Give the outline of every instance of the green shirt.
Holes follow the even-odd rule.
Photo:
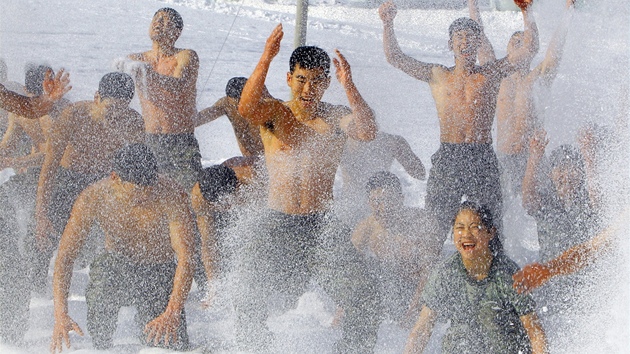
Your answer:
[[[519,317],[534,312],[535,304],[531,296],[518,294],[513,288],[512,275],[518,270],[518,266],[504,254],[494,257],[488,276],[479,282],[468,275],[459,253],[455,253],[434,271],[423,291],[422,297],[426,306],[437,314],[440,321],[450,320],[450,326],[443,340],[443,353],[531,353],[530,341]]]

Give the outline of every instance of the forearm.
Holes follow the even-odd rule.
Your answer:
[[[0,168],[8,168],[19,169],[35,167],[41,166],[44,160],[44,153],[40,152],[40,153],[29,154],[29,155],[23,157],[13,158],[6,158],[0,159]]]
[[[523,178],[522,187],[522,202],[525,209],[527,211],[531,214],[536,209],[539,204],[539,197],[536,186],[537,186],[539,164],[542,157],[538,156],[531,156],[531,154],[527,162],[525,174]]]
[[[531,345],[532,349],[532,354],[546,354],[548,353],[546,337],[545,333],[539,319],[535,313],[530,313],[532,314],[525,315],[520,318],[530,340]]]
[[[383,21],[384,28],[383,37],[384,51],[386,58],[389,63],[395,67],[399,68],[401,62],[404,55],[400,47],[395,34],[393,20],[389,21]]]
[[[374,139],[378,130],[374,112],[363,98],[353,82],[351,82],[346,85],[345,89],[349,103],[349,105],[353,112],[353,118],[351,124],[351,129],[353,130],[352,137],[357,140],[366,141],[370,141]]]
[[[409,336],[404,350],[404,354],[421,354],[426,346],[431,335],[435,318],[436,317],[432,310],[425,306],[423,306],[417,322],[411,332]]]
[[[62,255],[59,254],[55,262],[52,287],[53,292],[54,312],[54,316],[65,315],[68,313],[68,296],[73,265],[73,261],[68,259]]]
[[[222,116],[225,115],[225,110],[221,107],[216,104],[201,111],[197,115],[193,116],[193,123],[195,128],[213,121]]]
[[[243,88],[238,108],[240,114],[244,117],[251,119],[256,116],[259,110],[258,108],[262,102],[263,95],[266,77],[273,58],[263,53],[254,71],[247,81]]]
[[[186,300],[192,284],[193,265],[192,260],[188,257],[178,258],[173,284],[172,292],[165,312],[175,313],[179,314],[183,311],[185,302]]]
[[[52,108],[54,101],[49,100],[42,96],[36,97],[27,97],[8,90],[0,85],[0,108],[23,117],[32,119],[36,119],[44,115]]]

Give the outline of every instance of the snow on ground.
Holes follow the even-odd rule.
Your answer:
[[[159,7],[172,6],[182,13],[186,27],[177,46],[195,49],[201,60],[198,88],[198,108],[203,109],[223,95],[226,81],[233,76],[248,76],[254,68],[270,31],[279,21],[285,24],[283,48],[271,67],[266,86],[275,97],[288,98],[288,91],[284,79],[293,40],[294,1],[232,0],[134,0],[56,0],[23,0],[0,2],[0,56],[7,60],[10,79],[22,82],[24,64],[45,61],[56,68],[65,67],[71,74],[73,89],[68,96],[72,100],[91,100],[101,76],[111,70],[112,61],[133,52],[147,50],[151,45],[147,32],[153,14]],[[439,131],[434,105],[427,85],[412,79],[387,64],[382,51],[381,26],[376,9],[341,6],[338,0],[311,1],[307,43],[320,46],[328,51],[339,48],[349,59],[357,86],[376,112],[380,126],[385,131],[405,136],[426,165],[430,167],[430,156],[439,146]],[[619,84],[628,80],[628,6],[623,0],[602,3],[588,2],[576,16],[571,27],[564,59],[551,96],[544,101],[546,124],[555,145],[572,139],[579,124],[587,118],[607,124],[618,114]],[[270,327],[280,335],[275,350],[280,353],[327,353],[340,333],[330,326],[334,306],[315,288],[301,298],[297,308],[277,314],[270,319]],[[395,26],[400,43],[407,54],[428,61],[452,65],[452,57],[447,44],[447,27],[454,19],[466,15],[465,9],[405,9],[399,11]],[[217,352],[229,353],[232,339],[233,313],[228,295],[219,296],[210,310],[203,311],[199,305],[200,294],[193,291],[187,307],[190,336],[193,343]],[[602,291],[596,296],[607,304],[601,313],[582,323],[604,338],[575,352],[623,352],[628,350],[628,307],[608,291]],[[47,351],[52,325],[52,302],[50,294],[33,298],[31,305],[31,316],[26,348],[0,347],[1,353],[42,353]],[[226,118],[196,129],[204,162],[210,164],[239,154],[232,131]],[[524,216],[516,200],[509,207],[506,230],[520,230],[506,237],[515,240],[510,246],[514,257],[520,263],[533,260],[537,246],[532,221]],[[523,26],[520,15],[512,12],[483,12],[487,33],[498,55],[504,55],[509,35]],[[141,347],[134,336],[133,309],[124,309],[120,314],[114,349],[109,353],[165,353],[169,351]],[[543,52],[561,18],[562,1],[544,0],[535,6]],[[401,353],[407,333],[395,324],[386,321],[382,326],[376,353]],[[84,270],[75,272],[71,292],[71,314],[85,330],[85,302],[82,294],[88,277]],[[427,182],[413,180],[396,165],[393,170],[402,178],[407,204],[422,206]],[[73,336],[72,349],[75,353],[96,353],[88,337]],[[338,83],[334,82],[323,99],[337,103],[345,103],[345,94]],[[627,271],[627,263],[618,258],[616,266]],[[597,330],[604,322],[607,331]],[[536,61],[541,60],[544,53],[539,53]],[[219,290],[227,285],[218,283]]]

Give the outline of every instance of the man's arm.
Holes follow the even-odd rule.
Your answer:
[[[534,263],[528,265],[513,275],[514,287],[519,293],[526,293],[543,285],[552,278],[559,275],[567,275],[575,272],[593,263],[601,252],[609,248],[614,235],[618,232],[630,216],[630,208],[623,211],[613,224],[602,231],[593,238],[581,244],[576,245],[565,251],[559,256],[544,264]]]
[[[43,83],[44,94],[36,97],[29,97],[21,95],[7,89],[0,83],[0,108],[4,109],[8,111],[27,118],[36,119],[48,113],[53,106],[54,102],[58,100],[72,88],[69,84],[69,77],[62,68],[53,78],[50,72],[47,72]]]
[[[424,180],[426,176],[426,170],[421,160],[413,151],[407,140],[404,137],[396,135],[389,135],[393,141],[393,149],[394,157],[402,166],[407,173],[414,178],[420,180]]]
[[[368,246],[367,244],[370,233],[370,231],[374,229],[373,225],[371,225],[371,217],[369,217],[359,222],[353,231],[351,237],[351,241],[355,248],[361,253],[365,253],[366,249]]]
[[[492,46],[485,33],[481,16],[478,4],[478,0],[468,0],[469,13],[472,20],[474,20],[478,24],[481,29],[481,42],[480,46],[477,51],[478,55],[478,60],[481,66],[489,62],[496,60],[496,57]]]
[[[530,141],[529,156],[526,167],[526,169],[522,184],[522,200],[523,206],[530,216],[534,214],[541,208],[541,196],[538,190],[540,177],[539,179],[540,166],[548,140],[544,130],[540,130],[534,133]]]
[[[194,232],[193,228],[194,222],[193,216],[189,206],[188,197],[187,193],[180,193],[168,207],[169,215],[169,229],[171,241],[171,245],[177,258],[177,265],[174,277],[172,291],[167,307],[163,313],[148,323],[145,327],[144,332],[147,336],[147,341],[157,344],[163,339],[166,344],[177,342],[177,330],[180,324],[180,318],[192,283],[194,243]]]
[[[532,354],[546,354],[548,353],[545,333],[541,324],[535,312],[525,315],[519,317],[525,329],[530,340],[531,345],[532,349]]]
[[[96,189],[92,187],[82,192],[77,199],[72,209],[70,217],[60,241],[58,252],[54,267],[53,281],[54,325],[50,348],[52,353],[61,352],[65,341],[67,349],[70,347],[69,331],[75,331],[78,335],[83,335],[81,329],[68,314],[68,296],[74,262],[84,244],[96,215],[94,206],[99,197],[92,192]]]
[[[50,219],[48,217],[48,209],[53,191],[53,183],[62,158],[66,149],[75,133],[75,129],[81,128],[75,118],[76,110],[75,106],[69,106],[62,114],[59,120],[54,126],[48,140],[44,154],[44,160],[40,174],[37,190],[36,207],[36,228],[35,233],[37,245],[40,249],[45,249],[49,247],[48,233],[51,229]]]
[[[204,109],[200,111],[197,115],[193,116],[193,123],[195,127],[203,125],[213,121],[222,116],[227,114],[226,105],[229,104],[227,96],[225,96],[216,101],[212,106]]]
[[[369,106],[363,98],[353,82],[350,65],[342,54],[338,50],[334,50],[338,58],[333,58],[333,63],[336,68],[336,76],[346,93],[352,113],[351,115],[344,117],[344,121],[341,125],[350,138],[361,141],[370,141],[374,139],[378,130],[373,110]]]
[[[281,121],[289,121],[294,118],[292,112],[278,100],[266,97],[265,81],[271,62],[279,52],[280,48],[280,43],[283,37],[283,31],[282,24],[278,24],[274,29],[268,38],[262,55],[253,73],[248,79],[245,84],[240,99],[238,108],[239,114],[255,125],[261,125],[267,122],[276,120]]]
[[[406,354],[422,354],[430,338],[437,315],[437,314],[425,305],[423,305],[418,319],[407,340],[404,352]]]
[[[537,76],[545,86],[551,86],[551,85],[557,74],[560,61],[562,56],[571,19],[572,19],[574,0],[567,0],[566,8],[567,9],[559,26],[556,30],[551,40],[544,59],[533,71],[533,74]]]
[[[404,72],[410,76],[422,81],[428,82],[432,80],[432,72],[434,67],[439,66],[436,64],[430,64],[419,61],[403,53],[399,45],[395,35],[393,22],[397,12],[395,4],[391,0],[381,5],[379,9],[379,14],[383,22],[384,27],[383,42],[385,55],[388,62],[396,68]]]
[[[538,30],[534,20],[531,8],[532,0],[515,0],[515,4],[521,9],[524,23],[524,27],[523,42],[519,48],[509,52],[507,56],[495,62],[487,68],[492,72],[498,73],[503,77],[508,76],[517,70],[518,67],[529,61],[535,56],[539,49],[539,41]]]

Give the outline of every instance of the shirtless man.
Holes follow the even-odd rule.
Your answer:
[[[354,84],[349,64],[339,51],[333,62],[336,68],[336,76],[346,93],[350,107],[329,104],[320,100],[330,83],[330,56],[318,47],[298,47],[292,54],[286,79],[293,98],[286,102],[265,96],[264,83],[272,60],[278,54],[283,33],[282,25],[278,25],[269,36],[263,53],[254,71],[245,84],[239,105],[239,113],[254,124],[260,127],[269,178],[267,204],[269,209],[257,222],[257,232],[243,245],[240,277],[243,295],[234,301],[237,312],[237,342],[247,348],[264,348],[272,339],[272,335],[266,327],[267,311],[266,307],[271,291],[279,291],[298,298],[313,277],[345,312],[342,339],[336,345],[336,352],[366,353],[371,351],[375,343],[380,319],[380,297],[375,288],[374,279],[369,276],[362,259],[349,241],[350,232],[331,214],[334,177],[340,161],[343,147],[348,137],[368,141],[374,139],[377,129],[374,114]]]
[[[379,131],[375,139],[368,142],[348,139],[345,145],[340,164],[340,168],[343,185],[340,197],[337,202],[339,211],[339,217],[347,224],[352,227],[369,214],[369,208],[367,204],[367,195],[365,191],[365,186],[369,178],[374,174],[380,171],[389,171],[394,161],[398,161],[405,171],[412,177],[418,180],[424,180],[426,176],[426,170],[420,158],[414,153],[406,139],[399,135],[395,135]]]
[[[0,108],[27,118],[36,119],[48,113],[51,109],[56,101],[60,99],[72,88],[69,84],[69,76],[62,68],[55,76],[51,73],[47,73],[44,80],[43,87],[43,94],[35,97],[28,97],[9,90],[2,84],[0,84]]]
[[[436,232],[437,228],[435,220],[422,209],[405,206],[402,187],[397,176],[390,172],[380,171],[370,177],[366,185],[371,214],[359,222],[352,235],[352,242],[356,248],[370,260],[379,276],[384,304],[391,318],[398,321],[403,325],[411,327],[419,314],[420,308],[420,296],[426,280],[441,251],[442,245]]]
[[[530,69],[531,60],[522,62],[517,66],[517,71],[502,80],[499,91],[496,110],[497,120],[497,151],[502,173],[504,192],[508,192],[510,196],[520,195],[522,182],[529,154],[527,150],[530,138],[533,131],[542,125],[542,121],[538,115],[541,107],[535,108],[535,88],[538,83],[548,90],[556,76],[562,54],[571,16],[574,0],[566,0],[567,11],[552,39],[546,53],[544,60],[537,65],[534,69]],[[514,34],[508,44],[508,54],[519,50],[523,44],[524,33],[519,31]]]
[[[242,77],[234,77],[229,80],[226,87],[226,96],[222,97],[211,106],[199,112],[194,119],[195,127],[208,123],[224,115],[228,117],[233,128],[242,156],[228,159],[223,164],[233,169],[237,173],[239,180],[248,181],[252,181],[258,177],[260,173],[257,169],[261,167],[262,158],[264,154],[264,149],[260,134],[260,130],[258,126],[252,124],[238,113],[238,104],[241,96],[242,90],[248,78]],[[265,88],[267,96],[271,97],[268,93]]]
[[[393,22],[397,11],[393,1],[385,2],[378,10],[384,25],[384,49],[387,60],[395,67],[415,78],[429,84],[436,105],[440,127],[440,148],[432,157],[432,166],[427,185],[426,208],[438,218],[442,234],[446,237],[452,218],[464,195],[467,199],[489,206],[498,221],[502,218],[502,200],[497,159],[492,147],[491,131],[499,88],[502,79],[516,71],[518,64],[532,56],[537,42],[537,31],[529,10],[530,0],[517,0],[517,4],[521,7],[526,28],[522,37],[522,46],[509,53],[507,57],[497,60],[490,57],[480,57],[480,62],[477,66],[477,51],[482,43],[487,41],[478,24],[469,18],[460,18],[453,22],[449,29],[449,46],[454,52],[455,66],[451,67],[419,61],[403,53],[395,37]]]
[[[54,326],[50,348],[52,353],[61,352],[64,341],[70,347],[69,331],[74,331],[80,335],[84,334],[68,314],[68,300],[73,264],[86,239],[92,225],[98,223],[105,233],[105,252],[95,260],[90,268],[90,279],[86,292],[87,314],[87,325],[94,347],[101,350],[112,347],[119,309],[123,306],[135,306],[138,310],[136,321],[145,328],[143,342],[149,345],[162,346],[184,351],[188,345],[184,306],[192,281],[193,227],[194,223],[187,194],[173,181],[157,175],[157,163],[149,148],[141,144],[132,144],[115,153],[111,175],[84,189],[77,199],[61,240],[53,277],[54,315]]]
[[[146,142],[156,155],[160,172],[176,180],[185,190],[190,191],[198,179],[198,175],[201,169],[201,157],[198,143],[194,135],[195,125],[192,118],[197,114],[196,103],[196,87],[199,65],[198,55],[193,50],[176,48],[175,44],[183,29],[183,21],[181,15],[172,8],[162,8],[155,13],[149,29],[149,36],[152,42],[152,49],[143,53],[131,54],[129,58],[144,64],[134,70],[135,78],[147,135]]]
[[[128,106],[135,92],[132,77],[122,73],[109,73],[102,77],[93,101],[78,102],[65,109],[62,115],[53,128],[46,148],[45,157],[38,183],[36,211],[36,240],[39,251],[33,266],[45,279],[49,263],[56,241],[63,230],[70,214],[70,210],[75,199],[84,188],[111,172],[111,158],[114,152],[126,145],[144,141],[144,127],[142,118],[138,112]]]

